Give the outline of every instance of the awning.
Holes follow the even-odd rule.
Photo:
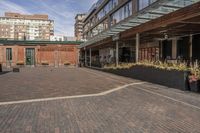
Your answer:
[[[79,46],[82,48],[88,46],[105,39],[109,37],[116,36],[120,33],[127,30],[143,24],[152,20],[160,17],[188,6],[194,4],[198,2],[200,2],[200,0],[157,0],[156,2],[138,12],[136,15],[132,16],[126,20],[119,23],[107,30],[99,34],[86,42],[83,43]]]

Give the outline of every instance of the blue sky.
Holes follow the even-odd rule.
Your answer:
[[[50,19],[53,19],[55,22],[55,34],[59,35],[74,36],[74,19],[77,13],[83,13],[88,11],[88,10],[91,6],[96,0],[0,0],[0,16],[3,16],[6,11],[12,12],[16,12],[28,14],[48,14]]]

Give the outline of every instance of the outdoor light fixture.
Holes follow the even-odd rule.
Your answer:
[[[164,39],[168,39],[169,38],[167,34],[165,32],[164,37]]]

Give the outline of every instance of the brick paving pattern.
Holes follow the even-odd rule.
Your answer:
[[[56,97],[67,96],[78,95],[98,93],[107,90],[120,86],[128,82],[120,81],[119,79],[115,80],[114,78],[110,79],[107,75],[105,78],[101,75],[95,75],[92,73],[87,73],[88,69],[81,70],[83,69],[71,68],[51,68],[45,67],[47,68],[40,67],[42,68],[22,68],[20,73],[14,73],[12,72],[0,75],[0,85],[1,83],[0,89],[1,93],[0,94],[0,102],[19,100],[34,99],[41,98]]]
[[[57,100],[51,101],[27,103],[8,105],[0,105],[0,132],[5,133],[146,133],[200,133],[200,95],[176,90],[158,85],[147,83],[143,84],[133,85],[106,95],[102,96]],[[79,85],[72,82],[76,81],[80,83],[87,84],[89,89],[92,85],[94,90],[97,86],[101,89],[112,87],[116,84],[122,86],[125,82],[139,82],[135,80],[132,80],[92,70],[84,69],[73,70],[67,69],[68,70],[58,69],[62,72],[57,72],[51,76],[55,75],[57,73],[64,74],[65,71],[71,71],[72,73],[68,72],[69,76],[71,73],[75,78],[86,77],[81,81],[71,80],[71,88],[75,88]],[[10,74],[3,75],[3,78],[14,78]],[[55,78],[49,77],[48,83],[54,82]],[[36,70],[32,76],[36,78],[39,70],[33,69]],[[50,73],[44,70],[43,75],[40,80],[43,81],[45,77],[45,72]],[[67,81],[56,81],[60,83],[69,82]],[[14,89],[10,92],[14,97]],[[29,73],[26,69],[23,74]],[[3,98],[2,100],[6,101],[9,99]],[[123,82],[118,84],[117,80]],[[52,90],[46,87],[47,91]],[[91,91],[92,94],[98,91],[92,91]],[[9,96],[9,91],[5,94]],[[51,96],[51,91],[47,96]],[[97,85],[95,84],[98,82],[102,82]],[[86,89],[88,92],[87,87],[81,89]],[[102,75],[106,76],[106,80]],[[79,76],[80,73],[84,75]],[[0,82],[2,85],[2,78]],[[33,81],[37,81],[35,78]],[[91,84],[88,84],[90,80]],[[66,90],[70,92],[70,89]],[[23,98],[27,98],[24,95]],[[14,100],[10,98],[9,100]],[[73,74],[77,72],[77,74]]]

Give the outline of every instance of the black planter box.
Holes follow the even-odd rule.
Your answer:
[[[2,72],[2,64],[0,64],[0,72]]]
[[[189,87],[188,78],[189,72],[180,71],[172,70],[167,70],[157,69],[152,67],[140,66],[135,66],[129,69],[104,69],[103,71],[109,72],[115,74],[122,76],[128,77],[130,78],[137,79],[145,81],[162,85],[173,88],[180,89],[185,91],[186,90],[190,90]]]
[[[200,80],[189,83],[190,87],[190,90],[194,92],[200,92],[200,81],[198,81]]]

